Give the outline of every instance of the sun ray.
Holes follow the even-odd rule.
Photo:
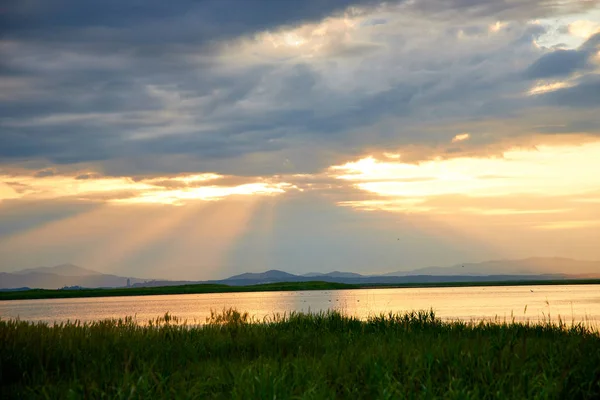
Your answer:
[[[146,250],[154,244],[171,235],[177,234],[178,229],[186,218],[189,218],[191,214],[206,206],[207,202],[200,203],[183,207],[173,207],[162,205],[155,206],[151,205],[143,207],[130,207],[122,209],[128,215],[114,221],[115,234],[107,236],[105,240],[101,241],[88,252],[81,254],[79,258],[74,260],[75,263],[88,263],[105,266],[104,270],[116,272],[127,268],[127,260],[140,252]]]
[[[206,206],[201,208],[193,208],[188,214],[186,221],[180,225],[179,230],[170,244],[160,256],[155,259],[152,265],[148,265],[147,271],[154,275],[166,266],[170,266],[169,274],[173,276],[186,277],[190,279],[200,279],[213,276],[215,271],[226,269],[226,254],[236,239],[244,232],[251,217],[259,201],[257,197],[238,197],[210,203]]]
[[[0,240],[0,254],[6,254],[8,259],[11,254],[27,253],[34,245],[36,250],[32,257],[42,265],[46,265],[49,260],[44,259],[44,254],[59,254],[68,247],[72,248],[72,254],[76,256],[81,253],[86,245],[93,244],[98,237],[98,232],[110,232],[111,226],[105,223],[112,219],[110,210],[105,207],[99,207],[90,211],[78,214],[71,217],[45,224],[36,228],[5,237]],[[68,260],[60,260],[57,262],[63,262]]]

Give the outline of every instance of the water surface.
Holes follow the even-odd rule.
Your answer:
[[[0,319],[17,318],[23,320],[48,322],[89,321],[132,316],[141,324],[168,313],[187,320],[191,323],[204,323],[212,310],[234,307],[259,319],[279,313],[300,312],[316,312],[331,309],[340,310],[349,315],[365,318],[371,315],[383,313],[433,309],[438,317],[445,319],[474,321],[495,319],[525,321],[558,321],[559,317],[568,322],[584,322],[593,325],[600,321],[600,285],[549,285],[545,286],[505,286],[438,288],[382,289],[233,293],[169,295],[93,298],[0,301]]]

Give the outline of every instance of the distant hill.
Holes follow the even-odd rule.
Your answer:
[[[410,271],[399,271],[385,274],[385,276],[400,276],[423,275],[441,276],[442,275],[471,275],[475,276],[498,275],[526,275],[549,274],[584,275],[588,275],[588,277],[600,277],[600,261],[582,261],[565,258],[543,258],[539,257],[519,260],[497,260],[478,263],[466,263],[448,267],[432,267],[422,268]]]
[[[273,270],[262,273],[247,273],[216,281],[209,282],[233,285],[243,285],[282,282],[294,282],[314,280],[342,283],[366,283],[387,284],[447,282],[474,282],[497,281],[528,280],[583,279],[600,278],[600,261],[581,261],[564,258],[529,258],[520,260],[500,260],[477,263],[468,263],[447,267],[430,267],[417,269],[409,271],[400,271],[377,275],[363,275],[355,273],[335,271],[327,273],[314,272],[301,275],[296,275],[277,270]]]
[[[0,272],[0,289],[28,288],[43,289],[58,289],[68,286],[78,286],[86,288],[96,288],[103,287],[107,288],[120,287],[126,287],[128,278],[131,285],[145,281],[143,279],[106,274],[101,273],[83,268],[70,264],[63,264],[52,267],[44,267],[32,268],[9,273],[4,273]]]
[[[301,276],[306,277],[322,277],[343,278],[361,278],[365,276],[357,273],[348,272],[332,271],[334,272],[324,273],[310,273],[304,274]]]
[[[53,274],[65,276],[81,276],[102,275],[101,273],[87,269],[76,266],[72,264],[62,264],[57,266],[49,267],[45,267],[31,268],[13,272],[13,274],[23,275],[33,273]]]
[[[196,283],[215,283],[235,286],[244,285],[251,285],[268,283],[320,281],[336,283],[359,284],[391,284],[414,283],[458,282],[483,282],[502,281],[545,280],[554,280],[567,279],[570,277],[562,274],[558,275],[504,275],[506,274],[478,276],[468,275],[441,275],[437,276],[431,275],[384,276],[334,277],[325,275],[315,276],[301,276],[288,274],[291,275],[280,279],[272,277],[267,279],[258,278],[254,279],[249,278],[243,279],[238,279],[234,277],[222,280],[215,281],[195,282]],[[140,284],[137,286],[145,286],[145,284]]]
[[[4,288],[0,289],[0,292],[11,292],[24,291],[31,290],[31,288],[27,287],[22,287],[20,288]]]
[[[271,280],[276,281],[284,281],[287,279],[293,279],[298,278],[298,276],[283,271],[277,270],[270,270],[265,272],[259,273],[245,273],[228,278],[228,280],[256,280],[267,281]]]
[[[256,273],[245,273],[232,276],[226,279],[205,281],[186,281],[148,280],[100,273],[70,264],[64,264],[52,267],[33,268],[10,273],[0,273],[0,290],[19,288],[31,288],[58,289],[67,286],[78,286],[86,288],[111,287],[126,287],[128,278],[132,287],[150,287],[208,283],[234,285],[233,286],[285,282],[321,281],[339,283],[358,284],[363,283],[386,284],[450,282],[478,282],[524,280],[579,279],[600,278],[600,261],[581,261],[563,258],[529,258],[521,260],[500,260],[477,263],[468,263],[447,267],[430,267],[407,271],[400,271],[379,275],[362,275],[357,273],[338,271],[297,275],[278,270],[272,270]]]

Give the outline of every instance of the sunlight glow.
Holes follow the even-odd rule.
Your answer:
[[[573,84],[568,82],[562,82],[542,83],[538,83],[527,92],[530,95],[536,95],[550,92],[566,88],[573,86]]]
[[[390,153],[386,152],[385,151],[384,156],[390,159],[400,159],[400,154],[394,153]]]
[[[553,230],[572,229],[592,227],[600,227],[600,220],[574,220],[572,221],[563,221],[547,223],[540,225],[536,226],[535,229]]]
[[[524,194],[532,194],[542,196],[574,196],[596,191],[600,184],[600,142],[592,142],[578,146],[538,146],[536,150],[526,150],[516,149],[505,152],[501,158],[480,158],[462,157],[444,160],[429,161],[418,164],[410,164],[397,161],[379,161],[372,157],[365,158],[338,166],[333,166],[328,170],[332,176],[340,180],[351,182],[354,187],[380,197],[378,200],[343,202],[338,204],[360,208],[400,209],[423,211],[428,207],[422,204],[424,200],[438,196],[457,195],[474,197],[513,196]],[[461,210],[489,214],[515,214],[521,211],[506,207],[493,210]],[[557,213],[569,211],[562,209],[540,210],[535,213]]]
[[[172,235],[176,235],[180,230],[181,225],[200,209],[209,203],[201,203],[185,207],[163,207],[150,205],[145,209],[141,207],[135,207],[139,212],[132,212],[121,207],[115,207],[115,215],[105,214],[103,218],[112,220],[114,232],[95,238],[95,245],[73,260],[76,263],[85,264],[112,265],[125,264],[137,255],[155,246]],[[64,229],[67,221],[60,221],[52,225],[51,229],[58,233]],[[84,214],[82,223],[94,224],[94,219]],[[77,225],[65,229],[78,230]],[[152,217],[148,219],[148,212],[151,212]],[[126,218],[119,213],[127,213]]]
[[[568,30],[571,35],[579,37],[586,39],[590,37],[596,33],[600,32],[600,22],[595,21],[583,20],[578,20],[568,25]]]
[[[210,173],[204,173],[206,174],[191,175],[169,178],[175,181],[181,181],[187,183],[198,182],[202,182],[214,180],[223,178],[223,176],[221,175]]]
[[[274,57],[280,59],[284,57],[296,58],[295,57],[311,58],[328,55],[346,47],[361,42],[356,36],[363,18],[348,14],[337,17],[327,18],[317,23],[307,23],[291,28],[261,32],[251,37],[245,37],[229,43],[222,48],[222,56],[236,62],[264,62],[264,57]]]
[[[42,177],[37,177],[30,175],[0,176],[0,200],[15,199],[49,199],[68,198],[80,200],[93,200],[123,204],[142,203],[181,205],[190,200],[218,200],[228,196],[239,195],[247,196],[254,195],[274,195],[283,193],[294,186],[284,182],[271,183],[266,181],[251,182],[232,186],[210,184],[206,183],[225,178],[220,175],[209,173],[170,177],[161,177],[135,180],[128,177],[97,177],[93,175],[87,174],[85,179],[78,178],[81,174],[77,176],[57,175]]]
[[[468,133],[464,133],[460,134],[457,134],[452,140],[453,143],[458,142],[464,141],[469,139],[470,138],[470,134]]]
[[[113,200],[117,203],[148,203],[178,205],[182,205],[187,200],[217,200],[227,196],[238,195],[270,195],[284,193],[284,189],[289,184],[279,184],[271,185],[264,183],[253,183],[230,187],[207,186],[184,190],[170,190],[158,192],[151,192],[143,193],[136,197]]]
[[[228,259],[236,243],[246,231],[257,206],[261,200],[255,196],[242,199],[235,199],[229,198],[219,202],[211,202],[201,207],[194,205],[188,205],[180,208],[184,209],[189,208],[193,210],[186,213],[186,219],[177,226],[178,239],[162,252],[149,266],[150,271],[159,271],[166,265],[172,265],[176,274],[183,276],[194,270],[197,276],[212,276],[220,270],[227,268]]]
[[[498,21],[494,24],[489,26],[489,31],[492,32],[498,32],[508,24],[500,21]]]
[[[248,223],[261,199],[256,196],[230,197],[218,202],[197,202],[178,207],[159,205],[124,205],[104,204],[89,211],[58,220],[40,224],[33,228],[3,237],[0,243],[0,254],[5,254],[31,251],[33,245],[36,249],[35,255],[53,253],[58,249],[70,251],[70,260],[76,264],[100,269],[110,274],[117,265],[124,269],[143,258],[144,269],[136,275],[142,278],[151,276],[158,278],[167,274],[172,278],[200,279],[209,277],[211,272],[224,267],[232,247],[248,227]],[[39,255],[39,264],[45,260]]]

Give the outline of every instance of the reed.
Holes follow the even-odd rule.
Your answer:
[[[147,324],[139,324],[131,318],[84,323],[74,322],[51,325],[13,320],[0,320],[0,398],[100,398],[123,399],[141,398],[308,399],[352,398],[363,399],[421,399],[440,398],[463,399],[587,399],[600,398],[600,335],[582,324],[551,323],[531,324],[489,322],[473,323],[440,321],[431,311],[373,316],[363,321],[334,311],[316,314],[290,313],[255,321],[247,314],[230,309],[212,313],[204,326],[192,326],[168,314]]]

